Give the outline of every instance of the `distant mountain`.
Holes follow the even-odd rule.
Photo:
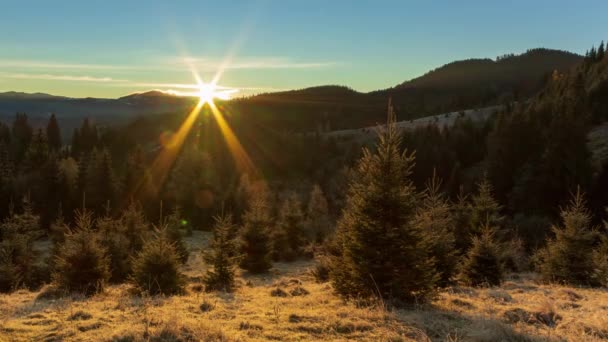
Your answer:
[[[57,96],[44,93],[30,93],[10,91],[8,92],[0,93],[0,98],[26,99],[65,99],[66,97],[61,96]]]
[[[180,111],[185,111],[193,102],[192,98],[179,97],[155,91],[145,93],[129,95],[118,99],[90,98],[72,98],[39,93],[32,94],[17,92],[10,92],[0,93],[0,121],[10,123],[17,112],[27,113],[34,127],[43,127],[51,113],[55,113],[62,128],[62,134],[64,138],[69,138],[74,128],[78,127],[84,117],[89,117],[100,126],[126,123],[139,116],[155,115]]]
[[[581,62],[583,57],[566,51],[543,49],[532,49],[520,55],[507,55],[499,57],[495,60],[487,59],[474,59],[452,62],[429,72],[422,76],[400,84],[392,88],[377,92],[375,94],[393,97],[396,106],[405,109],[408,113],[412,111],[433,114],[440,112],[492,105],[511,100],[519,100],[526,99],[532,96],[542,88],[553,71],[566,71]]]
[[[484,86],[494,88],[501,88],[507,85],[516,86],[522,83],[537,83],[540,77],[554,70],[566,70],[582,60],[582,56],[564,51],[538,48],[529,50],[521,55],[508,55],[499,57],[495,60],[489,59],[471,59],[452,62],[431,71],[419,77],[396,86],[397,89],[427,88],[442,89],[456,89],[474,86]]]
[[[493,59],[471,59],[449,63],[412,80],[404,82],[391,88],[365,93],[361,93],[342,86],[324,86],[284,92],[264,94],[244,100],[251,110],[267,115],[271,112],[283,115],[282,121],[298,121],[289,117],[295,115],[308,114],[313,117],[298,120],[311,123],[305,127],[311,129],[321,121],[327,121],[322,124],[335,129],[357,128],[372,125],[385,120],[387,100],[391,98],[400,119],[414,119],[425,116],[473,108],[490,106],[516,99],[520,100],[529,98],[541,90],[553,70],[566,71],[583,61],[581,56],[565,51],[545,49],[532,49],[520,55],[506,55]]]
[[[400,119],[415,119],[419,117],[471,108],[492,106],[513,99],[527,99],[539,91],[554,70],[564,71],[581,62],[582,56],[563,51],[544,49],[532,49],[520,55],[508,55],[495,59],[472,59],[450,63],[429,72],[422,76],[402,83],[392,88],[365,93],[358,92],[345,86],[331,85],[281,92],[262,94],[246,98],[236,99],[225,103],[236,114],[250,116],[261,122],[278,128],[299,131],[308,131],[322,126],[326,129],[343,129],[364,127],[385,121],[387,100],[391,97]],[[196,98],[184,98],[156,90],[142,93],[131,94],[117,99],[102,99],[90,98],[78,99],[39,93],[31,94],[14,92],[0,93],[0,120],[9,121],[16,112],[26,112],[31,118],[45,118],[51,113],[55,113],[60,121],[76,120],[88,116],[100,122],[123,122],[137,116],[181,112],[195,103]]]

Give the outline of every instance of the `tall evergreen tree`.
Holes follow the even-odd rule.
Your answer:
[[[18,164],[22,161],[25,155],[28,150],[31,139],[33,134],[33,130],[29,122],[26,114],[22,113],[17,113],[15,119],[13,123],[11,141],[13,161]]]
[[[75,128],[72,136],[70,150],[71,156],[76,159],[80,158],[83,154],[83,152],[80,141],[80,136],[79,129]]]
[[[90,160],[87,172],[87,182],[86,193],[87,203],[98,215],[103,215],[104,211],[109,202],[111,206],[116,206],[116,182],[111,157],[108,151],[105,150],[98,154],[93,153]]]
[[[50,151],[56,152],[60,150],[62,145],[61,138],[60,128],[58,124],[56,119],[55,114],[52,114],[47,125],[46,132],[48,142],[48,146]]]
[[[42,182],[41,205],[39,205],[41,214],[41,226],[47,231],[50,227],[51,223],[55,221],[59,212],[59,207],[62,202],[63,196],[71,190],[64,188],[65,184],[62,181],[61,177],[62,177],[58,161],[55,155],[51,155],[42,170],[43,174]]]
[[[394,113],[389,104],[389,114],[386,128],[380,133],[376,153],[364,148],[363,156],[359,161],[349,187],[346,207],[338,224],[336,236],[338,247],[338,255],[332,259],[331,278],[334,287],[339,294],[348,298],[380,296],[383,298],[409,302],[424,300],[433,290],[437,277],[427,241],[421,231],[412,223],[415,214],[416,196],[414,187],[409,178],[414,164],[414,155],[400,149],[401,137],[396,126]]]
[[[602,41],[598,48],[597,55],[597,60],[600,61],[604,58],[605,52],[605,48],[604,41]]]
[[[45,164],[49,156],[49,151],[48,146],[47,139],[41,128],[39,129],[33,137],[31,141],[25,156],[25,162],[26,170],[31,171],[35,171],[40,169],[40,166]]]
[[[82,124],[78,133],[78,141],[79,149],[81,153],[90,153],[93,149],[97,147],[98,143],[98,135],[96,126],[90,123],[89,119],[88,117],[84,119]]]

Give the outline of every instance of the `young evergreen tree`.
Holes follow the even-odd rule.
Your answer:
[[[185,243],[183,240],[183,236],[182,229],[187,225],[181,216],[180,208],[176,207],[166,220],[165,225],[164,223],[165,228],[162,232],[167,240],[172,243],[175,250],[181,263],[184,264],[186,263],[189,257],[189,252]]]
[[[469,203],[469,196],[465,194],[462,184],[456,199],[451,205],[452,211],[452,216],[454,220],[454,226],[455,246],[459,255],[465,255],[470,245],[470,236],[471,207]]]
[[[243,223],[241,237],[242,244],[241,249],[243,257],[240,263],[240,267],[252,273],[266,273],[272,266],[271,253],[272,251],[269,230],[272,224],[269,211],[267,196],[266,192],[262,190],[258,190],[252,194],[252,196],[249,201],[249,207],[243,216]]]
[[[434,173],[432,178],[427,183],[427,187],[425,191],[422,195],[421,205],[417,209],[415,220],[415,226],[421,231],[431,247],[431,251],[430,256],[434,258],[436,262],[436,269],[439,275],[437,285],[441,286],[445,286],[449,285],[455,273],[457,262],[457,255],[455,247],[454,226],[454,220],[449,202],[443,196],[440,190],[441,182]]]
[[[129,242],[124,233],[124,228],[121,224],[120,220],[114,219],[107,214],[104,216],[97,219],[95,225],[100,237],[101,244],[106,248],[109,262],[110,277],[108,282],[115,283],[119,283],[126,279],[130,272],[129,247]]]
[[[56,152],[60,151],[62,145],[61,138],[60,128],[58,124],[56,119],[55,114],[52,114],[47,125],[46,130],[46,136],[47,136],[49,151]]]
[[[291,193],[284,201],[279,212],[279,217],[277,225],[272,235],[273,245],[273,257],[277,260],[292,261],[301,256],[304,245],[303,218],[303,214],[301,208],[301,203],[296,194]]]
[[[328,202],[319,185],[314,185],[311,191],[306,213],[306,221],[308,240],[320,243],[330,234],[330,222]]]
[[[593,252],[592,258],[594,267],[594,275],[593,273],[594,282],[598,284],[599,286],[608,287],[608,221],[604,221],[604,231],[600,238],[600,242]],[[608,208],[606,208],[606,212],[608,212]]]
[[[578,285],[597,285],[596,281],[593,276],[594,272],[593,257],[592,253],[597,239],[597,231],[591,224],[591,216],[586,206],[584,197],[579,188],[567,207],[561,210],[562,226],[556,225],[551,228],[556,237],[547,242],[546,246],[537,253],[538,269],[544,280],[554,282]]]
[[[472,245],[465,257],[461,265],[460,276],[461,281],[470,286],[498,286],[502,282],[503,276],[503,266],[501,262],[500,251],[499,247],[494,240],[494,236],[495,228],[485,224],[480,235],[473,237]]]
[[[504,217],[499,213],[502,209],[501,205],[497,202],[493,196],[493,189],[487,177],[484,176],[481,181],[477,185],[477,193],[473,196],[472,196],[470,205],[471,207],[470,226],[472,234],[477,234],[482,227],[487,224],[494,227],[501,227]]]
[[[122,213],[120,219],[120,223],[123,228],[124,233],[129,242],[130,253],[132,254],[141,250],[145,240],[149,237],[150,231],[149,226],[139,205],[132,201],[127,208]]]
[[[166,234],[162,232],[168,228],[161,226],[159,231],[154,238],[147,240],[142,249],[132,261],[133,267],[132,282],[141,290],[147,292],[153,295],[161,294],[168,295],[182,292],[185,284],[185,276],[181,273],[179,256],[176,251],[173,244],[166,238]]]
[[[380,133],[376,153],[364,148],[363,156],[359,161],[349,187],[346,207],[338,224],[336,235],[338,247],[338,255],[333,257],[330,275],[335,290],[345,298],[367,298],[375,296],[406,302],[424,301],[432,292],[437,279],[430,247],[422,233],[412,222],[415,214],[416,196],[415,189],[409,178],[414,164],[414,155],[401,150],[401,136],[396,127],[394,113],[389,105],[389,114],[386,128]]]
[[[237,248],[235,240],[231,238],[232,233],[234,226],[231,215],[227,215],[215,218],[214,237],[211,243],[211,248],[208,252],[204,254],[204,259],[211,267],[207,272],[204,278],[205,287],[207,291],[216,290],[221,290],[229,292],[234,288],[234,278],[236,261],[234,256]]]
[[[106,248],[102,245],[100,235],[93,230],[93,223],[92,214],[84,210],[76,212],[76,228],[65,235],[65,240],[59,249],[55,262],[55,266],[53,277],[56,283],[59,288],[69,292],[75,292],[90,295],[102,291],[110,278],[110,264]]]
[[[608,222],[604,222],[604,231],[600,238],[600,243],[593,251],[592,257],[593,263],[593,282],[599,286],[608,287]]]
[[[11,214],[10,217],[0,224],[0,292],[6,292],[23,285],[30,287],[36,285],[37,276],[34,262],[37,255],[33,248],[33,242],[42,236],[42,232],[39,225],[39,217],[33,214],[27,200],[24,204],[24,210],[22,214]]]

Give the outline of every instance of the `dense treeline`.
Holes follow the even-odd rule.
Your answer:
[[[183,238],[195,229],[213,230],[214,239],[203,257],[210,266],[204,281],[208,290],[233,290],[236,266],[252,273],[267,273],[276,261],[288,262],[313,256],[321,261],[314,273],[320,281],[330,280],[337,292],[347,298],[380,297],[395,304],[421,302],[432,296],[436,289],[459,282],[475,286],[500,284],[505,273],[536,269],[546,280],[593,286],[608,286],[608,238],[604,226],[608,163],[594,163],[586,139],[592,125],[607,120],[608,62],[603,45],[589,52],[582,63],[566,73],[554,72],[538,95],[528,101],[508,102],[491,120],[477,122],[460,116],[451,127],[440,127],[433,123],[413,131],[399,132],[395,123],[398,110],[389,105],[389,123],[379,130],[379,141],[370,142],[354,138],[336,138],[321,133],[291,134],[237,120],[228,110],[225,117],[256,169],[243,172],[234,149],[216,119],[204,109],[171,163],[165,153],[175,151],[170,132],[150,124],[101,130],[86,118],[69,143],[61,141],[60,125],[52,115],[45,130],[31,128],[26,114],[17,114],[12,127],[0,125],[0,286],[2,292],[23,286],[34,287],[52,280],[59,289],[90,294],[100,291],[109,283],[131,282],[143,292],[169,294],[182,292],[186,281],[180,269],[190,256]],[[51,253],[45,260],[33,245],[49,239],[53,245]]]

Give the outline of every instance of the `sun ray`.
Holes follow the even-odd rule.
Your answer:
[[[199,101],[199,102],[188,115],[175,134],[166,142],[162,144],[160,152],[154,161],[150,169],[152,184],[154,188],[155,195],[159,193],[179,153],[186,138],[191,130],[203,107],[204,103]]]
[[[258,171],[253,162],[228,123],[224,118],[222,114],[213,102],[208,102],[212,113],[216,121],[229,150],[235,162],[237,168],[240,173],[245,173],[255,177],[259,176]]]

